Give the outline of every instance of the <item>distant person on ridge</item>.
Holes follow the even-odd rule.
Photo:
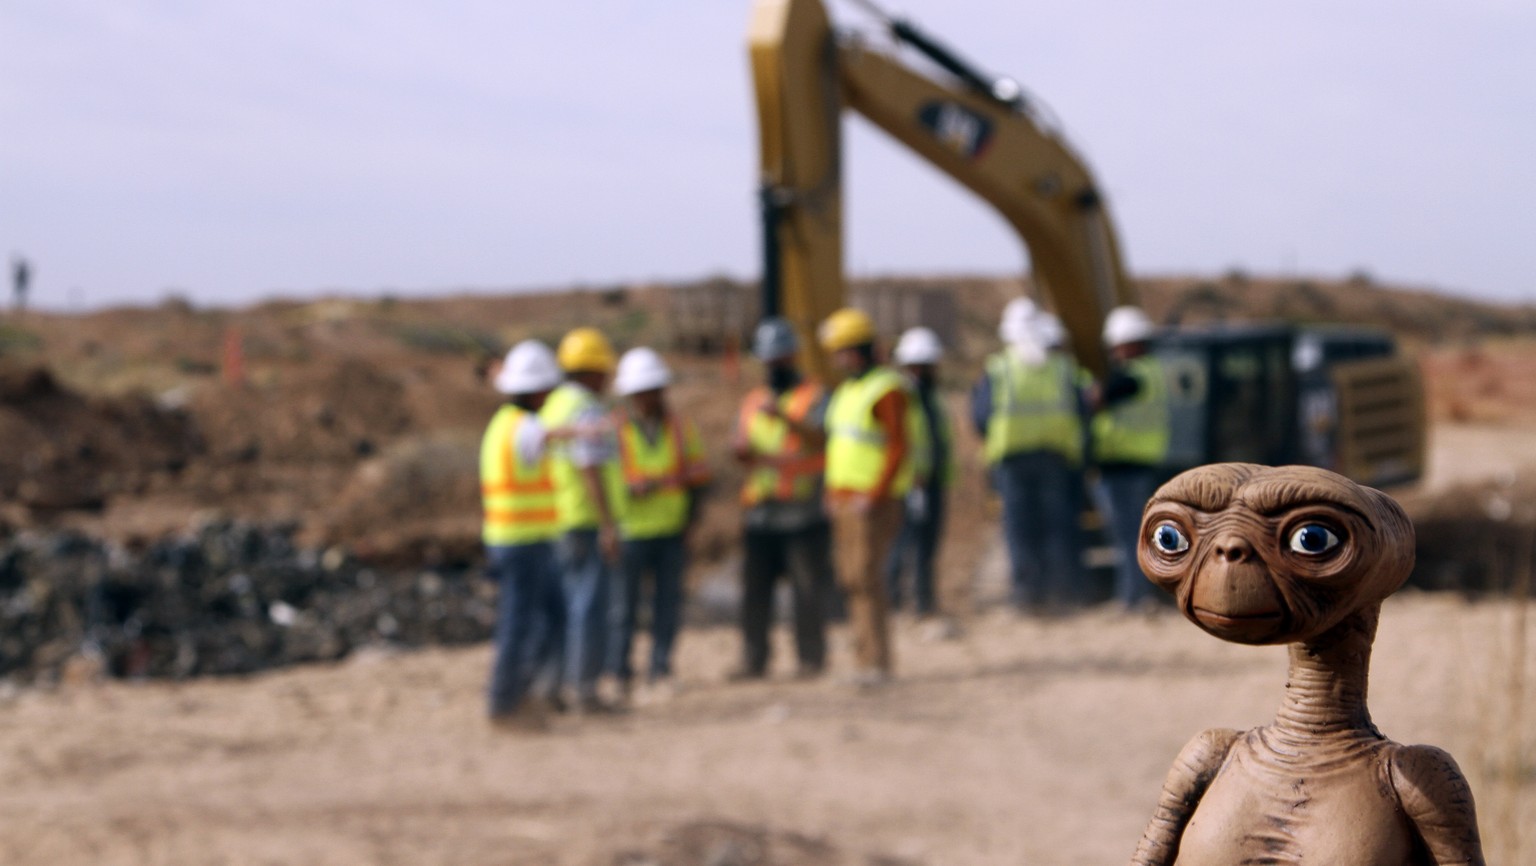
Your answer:
[[[12,272],[13,296],[13,309],[19,313],[25,311],[31,279],[31,269],[27,260],[19,255],[13,257]]]

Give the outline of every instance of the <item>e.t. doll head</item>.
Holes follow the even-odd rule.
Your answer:
[[[1301,466],[1272,467],[1230,463],[1199,467],[1175,477],[1151,498],[1144,513],[1138,549],[1140,562],[1149,579],[1173,595],[1181,612],[1205,631],[1224,640],[1247,644],[1276,644],[1310,640],[1332,628],[1351,613],[1378,604],[1405,582],[1414,562],[1414,529],[1398,504],[1384,494],[1326,470]]]

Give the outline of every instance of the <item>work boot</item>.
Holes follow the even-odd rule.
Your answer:
[[[503,713],[491,714],[490,721],[493,727],[510,732],[527,733],[537,733],[547,731],[549,727],[547,709],[542,701],[534,699],[525,699],[513,710]]]
[[[659,676],[651,679],[638,694],[637,700],[638,704],[650,706],[668,703],[674,699],[678,692],[678,687],[671,676]]]
[[[613,706],[625,706],[631,703],[633,692],[632,679],[625,677],[603,677],[596,685],[596,695],[601,702]]]
[[[580,716],[609,716],[622,714],[627,712],[627,707],[604,699],[595,692],[575,695],[569,702],[573,713]]]
[[[732,669],[726,676],[727,682],[738,683],[752,681],[758,681],[766,679],[766,670],[754,668],[743,665]]]
[[[803,681],[808,681],[817,679],[824,675],[825,671],[824,665],[818,664],[806,663],[802,662],[797,667],[795,674],[795,679]]]

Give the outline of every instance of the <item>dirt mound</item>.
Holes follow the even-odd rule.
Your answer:
[[[345,359],[333,366],[318,365],[286,369],[246,388],[202,389],[189,405],[209,442],[210,454],[217,459],[320,463],[371,456],[386,442],[412,428],[412,416],[404,401],[404,386],[376,366],[357,359]]]
[[[479,555],[478,468],[478,437],[466,431],[446,431],[404,438],[386,447],[382,453],[359,464],[325,516],[322,537],[325,542],[346,543],[363,558],[380,563],[471,561]]]
[[[185,412],[162,409],[145,396],[86,397],[61,385],[45,367],[0,362],[0,458],[0,500],[33,512],[99,508],[110,496],[139,494],[167,484],[202,448],[202,440]]]
[[[856,854],[842,849],[823,838],[751,824],[721,820],[698,820],[680,824],[665,831],[657,844],[648,848],[623,850],[614,855],[611,866],[916,866],[919,862],[881,854]]]
[[[1528,598],[1532,592],[1532,573],[1536,566],[1536,472],[1526,471],[1491,480],[1457,486],[1433,495],[1405,498],[1404,502],[1417,531],[1417,561],[1411,583],[1426,589],[1454,589],[1473,594],[1509,594]]]

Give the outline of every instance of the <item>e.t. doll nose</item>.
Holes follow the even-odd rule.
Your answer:
[[[1251,543],[1242,536],[1235,534],[1225,534],[1214,540],[1214,555],[1220,560],[1228,563],[1235,564],[1247,562],[1255,558],[1255,551]]]

